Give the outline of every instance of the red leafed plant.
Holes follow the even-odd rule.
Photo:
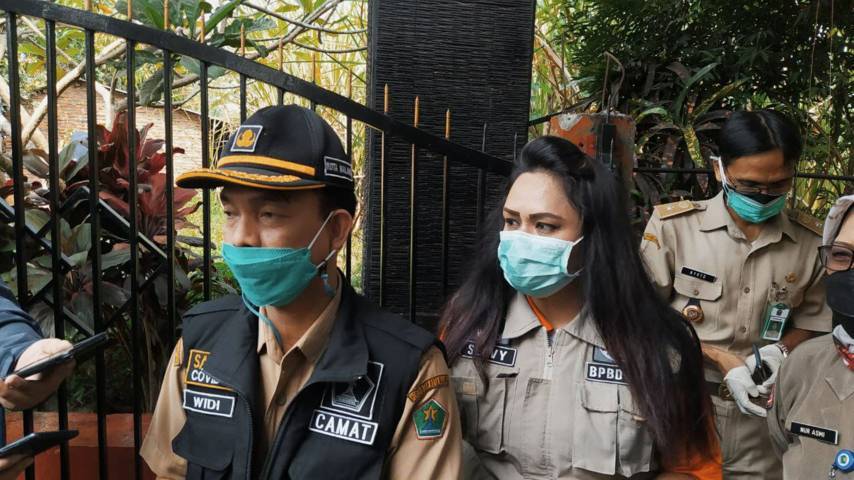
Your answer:
[[[167,225],[166,208],[166,175],[163,171],[166,164],[166,152],[159,152],[165,144],[164,140],[147,138],[152,124],[148,124],[140,131],[135,129],[135,157],[137,161],[138,200],[140,217],[139,222],[139,232],[164,244]],[[109,130],[102,126],[98,127],[99,160],[101,188],[100,197],[125,217],[129,216],[128,198],[129,200],[130,157],[128,128],[125,113],[121,112],[114,118],[113,129]],[[175,188],[173,198],[175,228],[179,230],[188,226],[186,217],[196,211],[201,203],[187,205],[195,195],[195,190]],[[177,154],[185,153],[183,149],[175,147],[172,153]]]

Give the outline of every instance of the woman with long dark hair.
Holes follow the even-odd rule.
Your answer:
[[[509,179],[505,199],[489,220],[468,277],[442,313],[441,328],[462,414],[464,436],[480,464],[466,466],[473,477],[506,479],[527,478],[572,479],[603,478],[651,478],[662,472],[684,471],[705,478],[721,477],[715,460],[717,449],[703,377],[700,345],[689,324],[658,297],[647,277],[632,236],[624,195],[610,171],[566,140],[547,136],[526,144]]]

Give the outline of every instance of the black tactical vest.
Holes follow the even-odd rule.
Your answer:
[[[262,420],[263,412],[258,412],[259,363],[257,353],[258,318],[244,307],[239,296],[231,296],[199,305],[184,315],[183,331],[186,388],[182,395],[187,421],[173,442],[173,451],[188,461],[187,479],[241,479],[248,478],[281,479],[368,479],[381,477],[387,451],[403,410],[407,393],[418,372],[421,356],[432,345],[439,345],[434,336],[395,315],[378,310],[345,284],[338,313],[325,351],[316,365],[312,375],[288,407],[263,465],[253,465],[253,437]]]

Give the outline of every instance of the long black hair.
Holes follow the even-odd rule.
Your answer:
[[[624,194],[613,175],[600,163],[586,156],[571,142],[558,137],[546,136],[531,141],[524,147],[509,179],[505,196],[517,178],[524,173],[541,171],[554,175],[562,181],[568,201],[581,214],[584,262],[581,279],[586,308],[593,320],[609,353],[620,365],[660,451],[673,453],[680,459],[682,453],[707,455],[712,451],[713,433],[709,398],[706,394],[700,343],[692,327],[656,293],[647,275],[631,230]],[[497,256],[499,233],[503,226],[503,201],[491,215],[467,278],[447,304],[442,314],[440,330],[452,365],[458,359],[467,341],[475,342],[477,368],[483,376],[483,363],[479,359],[488,358],[502,329],[508,306],[516,292],[504,279]]]
[[[794,167],[801,155],[803,147],[802,138],[797,126],[783,114],[771,109],[764,109],[753,111],[738,111],[733,113],[722,126],[718,143],[722,162],[726,166],[736,159],[740,157],[763,153],[779,149],[783,154],[785,165]]]

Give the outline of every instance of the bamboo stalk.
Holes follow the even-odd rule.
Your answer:
[[[389,112],[389,88],[388,84],[385,84],[384,89],[384,102],[383,113],[386,114]]]
[[[445,124],[445,140],[450,139],[450,131],[451,113],[450,109],[446,109]]]
[[[132,22],[133,20],[133,0],[127,0],[127,21]]]
[[[164,30],[169,30],[170,26],[169,13],[169,0],[164,0],[164,10],[163,8],[164,16]]]
[[[278,62],[278,68],[281,72],[283,70],[284,58],[284,46],[283,37],[280,37],[278,43],[278,51],[279,55]]]
[[[418,127],[420,115],[420,97],[416,95],[415,99],[414,110],[414,127]]]
[[[240,36],[240,54],[241,56],[245,56],[245,27],[242,23],[241,25]]]
[[[206,25],[205,19],[203,14],[201,19],[200,38],[200,43],[205,43],[206,39],[206,28],[205,23]]]

